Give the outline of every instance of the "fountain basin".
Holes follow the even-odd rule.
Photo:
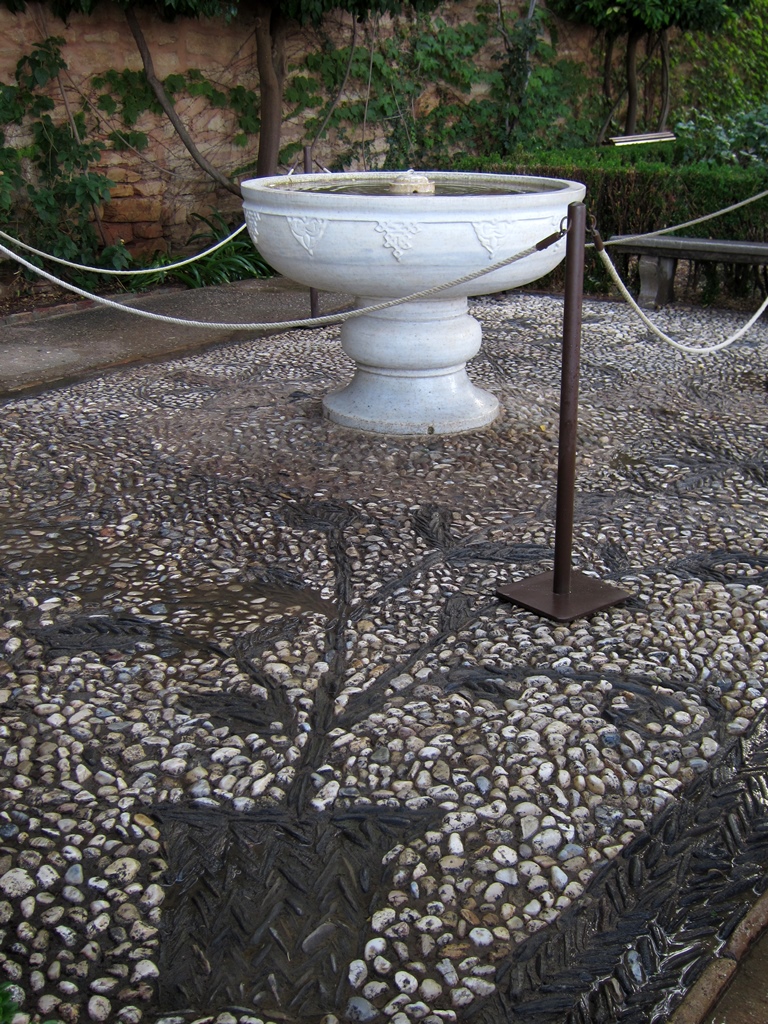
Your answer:
[[[244,209],[250,235],[266,260],[281,274],[307,286],[355,295],[357,309],[443,284],[488,267],[535,244],[558,230],[571,204],[584,198],[585,187],[577,182],[536,177],[448,172],[426,172],[437,193],[389,193],[387,189],[403,172],[349,172],[261,178],[243,182]],[[499,414],[497,397],[471,383],[465,365],[481,349],[481,326],[468,312],[467,297],[510,289],[535,281],[556,267],[566,254],[563,239],[508,266],[434,295],[348,320],[341,329],[342,350],[356,363],[352,382],[323,399],[326,415],[334,422],[366,431],[401,434],[454,433],[486,426]]]

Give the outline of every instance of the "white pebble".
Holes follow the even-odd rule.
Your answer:
[[[368,969],[364,960],[356,959],[350,963],[348,971],[348,979],[353,988],[357,989],[368,979]]]
[[[109,1021],[112,1011],[111,1001],[104,996],[96,994],[89,999],[87,1008],[89,1017],[93,1021],[100,1022]]]
[[[502,844],[498,846],[493,850],[492,859],[502,867],[514,867],[518,862],[518,855],[516,851],[510,847]]]
[[[34,880],[27,871],[21,868],[12,868],[0,877],[0,890],[7,896],[11,898],[16,898],[25,896],[34,889],[36,885]]]
[[[396,918],[396,913],[394,909],[390,908],[384,908],[374,913],[371,920],[371,927],[374,932],[382,932],[394,922]]]
[[[490,946],[493,942],[493,934],[489,929],[482,927],[475,927],[469,931],[469,937],[473,944],[481,947]]]
[[[159,969],[153,962],[147,959],[137,961],[130,980],[134,983],[152,978],[159,977]]]

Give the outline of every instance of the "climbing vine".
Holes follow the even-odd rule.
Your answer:
[[[57,87],[64,98],[59,75],[68,69],[62,54],[64,38],[52,36],[35,45],[17,63],[12,84],[0,84],[0,219],[7,232],[46,252],[76,263],[123,268],[132,261],[123,243],[109,244],[100,222],[101,205],[110,200],[114,182],[98,168],[104,149],[141,151],[148,146],[148,136],[138,125],[143,113],[162,113],[143,72],[111,69],[90,80],[91,95],[82,97],[76,109],[64,100],[64,112],[56,101]],[[211,106],[234,111],[238,130],[233,142],[244,148],[252,143],[259,130],[257,95],[240,84],[230,87],[219,86],[194,69],[183,75],[171,75],[164,84],[170,95],[203,96]],[[93,274],[59,270],[58,274],[91,289],[98,283]]]
[[[105,147],[105,143],[92,137],[83,110],[72,111],[64,121],[54,119],[55,104],[48,87],[57,82],[60,72],[67,67],[60,53],[64,40],[58,37],[50,37],[37,44],[17,62],[13,84],[0,84],[0,211],[5,226],[15,235],[23,230],[24,240],[65,259],[92,263],[100,259],[103,264],[118,267],[126,265],[129,257],[121,245],[106,246],[99,232],[98,206],[109,198],[112,182],[103,174],[93,168]],[[86,275],[76,275],[77,283],[91,284],[91,278]]]
[[[503,155],[523,142],[529,147],[580,142],[589,135],[591,107],[579,107],[574,98],[585,93],[583,71],[573,62],[558,58],[550,27],[545,25],[546,15],[536,13],[509,26],[501,23],[497,7],[479,6],[475,17],[453,26],[438,18],[424,16],[396,21],[388,35],[378,34],[375,21],[369,24],[365,45],[337,48],[332,41],[307,57],[303,72],[290,80],[284,94],[294,117],[304,115],[307,137],[311,139],[321,126],[333,136],[336,149],[334,168],[346,167],[355,160],[368,167],[423,166],[449,165],[456,154]],[[290,160],[300,146],[285,147],[281,159]],[[335,102],[341,83],[346,80],[344,94]]]
[[[162,111],[143,71],[126,70],[109,70],[91,80],[96,93],[95,105],[108,116],[121,123],[121,128],[110,130],[107,137],[115,149],[123,149],[128,146],[141,150],[147,146],[148,140],[146,133],[135,128],[142,114],[150,112],[160,115]],[[212,107],[233,111],[236,116],[237,131],[232,140],[238,146],[243,148],[252,143],[260,128],[258,113],[258,94],[242,85],[226,86],[212,82],[197,69],[190,69],[184,74],[172,74],[162,82],[169,97],[175,98],[183,94],[194,97],[203,96]]]

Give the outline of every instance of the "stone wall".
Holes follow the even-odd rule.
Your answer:
[[[179,246],[195,228],[190,212],[230,211],[239,207],[238,199],[211,181],[192,160],[164,116],[145,113],[134,127],[150,136],[146,150],[105,151],[99,168],[115,182],[111,201],[100,211],[108,240],[122,238],[134,252]],[[13,71],[20,56],[31,51],[33,44],[51,35],[66,39],[62,52],[68,68],[61,76],[61,85],[72,109],[79,109],[84,97],[93,97],[92,77],[111,68],[140,70],[142,66],[138,50],[120,8],[111,4],[99,4],[91,16],[72,15],[66,25],[37,3],[30,4],[26,12],[15,15],[0,7],[0,74],[5,82],[13,82]],[[197,68],[210,80],[226,85],[240,82],[250,88],[257,87],[253,22],[243,17],[228,25],[221,21],[181,19],[165,24],[138,10],[159,78]],[[181,97],[176,105],[180,116],[204,156],[227,176],[255,159],[256,138],[249,150],[234,146],[235,121],[233,112],[213,108],[201,97]],[[91,107],[89,117],[99,119],[104,134],[122,125]],[[50,93],[57,102],[57,117],[65,116],[57,82]]]
[[[145,112],[134,127],[146,133],[150,142],[145,150],[106,150],[100,167],[115,183],[111,200],[100,212],[107,241],[122,239],[134,253],[171,248],[178,250],[198,227],[191,213],[239,213],[240,199],[214,183],[191,158],[165,117]],[[51,94],[57,104],[57,117],[65,117],[62,92],[72,109],[79,109],[84,100],[93,99],[92,77],[111,69],[142,70],[140,55],[121,9],[110,2],[98,4],[91,16],[73,14],[65,25],[40,3],[32,2],[24,13],[14,14],[0,6],[0,79],[11,83],[17,60],[49,35],[66,39],[62,52],[67,65],[59,83],[51,83]],[[136,8],[159,78],[197,68],[210,81],[226,86],[240,84],[258,92],[253,18],[239,17],[234,21],[179,19],[167,24]],[[212,106],[202,97],[179,96],[175,108],[203,156],[226,175],[240,181],[251,175],[257,157],[258,136],[251,136],[245,149],[233,144],[237,127],[233,112]],[[303,55],[321,42],[313,31],[295,29],[287,38],[288,67],[301,72]],[[577,58],[585,57],[590,38],[566,25],[557,52]],[[324,32],[339,46],[348,45],[352,37],[350,17],[337,12],[324,24]],[[443,17],[450,23],[475,14],[476,0],[462,0],[444,8]],[[283,127],[283,142],[306,143],[303,121],[287,119]],[[89,118],[99,120],[99,135],[121,128],[121,122],[90,106]],[[332,136],[315,148],[319,164],[333,163],[335,140]],[[425,102],[429,103],[429,82],[425,82]],[[358,45],[366,41],[358,29]]]

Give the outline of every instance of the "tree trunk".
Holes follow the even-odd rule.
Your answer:
[[[227,190],[240,197],[242,193],[239,187],[209,163],[200,153],[180,119],[170,98],[166,92],[161,81],[157,78],[149,48],[132,6],[125,9],[126,19],[137,45],[143,64],[147,80],[164,112],[193,160],[215,181]]]
[[[606,39],[603,69],[603,95],[606,102],[611,102],[612,90],[612,70],[614,47],[615,37],[609,34]]]
[[[635,134],[637,129],[638,101],[639,92],[638,83],[637,54],[638,47],[643,35],[643,31],[636,28],[630,31],[627,44],[626,61],[626,74],[628,99],[625,123],[625,135]]]
[[[669,35],[668,30],[664,29],[660,34],[661,56],[661,109],[659,117],[658,131],[662,131],[666,130],[670,107],[670,56]]]
[[[260,125],[259,148],[256,173],[258,177],[273,175],[277,173],[281,133],[283,106],[283,93],[285,77],[285,24],[278,11],[267,3],[257,3],[257,11],[255,34],[260,93]]]

